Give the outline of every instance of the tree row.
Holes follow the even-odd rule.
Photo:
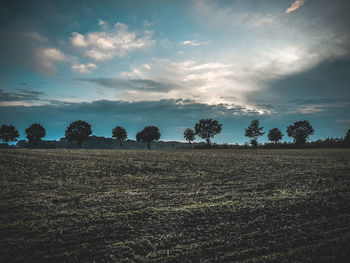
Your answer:
[[[190,145],[197,136],[206,141],[207,145],[211,145],[211,139],[221,132],[223,126],[217,120],[208,118],[210,119],[202,119],[197,122],[193,129],[189,128],[185,129],[183,135]],[[92,133],[91,125],[85,121],[81,120],[78,120],[70,123],[65,132],[65,138],[70,142],[75,141],[80,149],[83,142],[87,140]],[[314,130],[310,123],[306,120],[295,122],[287,127],[286,131],[288,136],[292,138],[294,143],[298,145],[305,144],[309,137],[314,134]],[[154,126],[146,126],[136,134],[136,140],[138,141],[147,143],[147,148],[150,149],[151,143],[160,140],[161,134],[158,127]],[[28,142],[31,147],[37,147],[42,139],[46,136],[46,130],[40,123],[33,123],[25,131]],[[263,127],[261,127],[258,119],[254,119],[245,130],[244,135],[250,139],[250,143],[253,148],[257,148],[258,144],[258,138],[264,135]],[[19,133],[13,125],[2,125],[0,128],[0,139],[7,144],[10,141],[18,141]],[[121,148],[123,148],[123,143],[128,137],[126,129],[120,126],[117,126],[112,129],[112,137],[116,139],[119,143]],[[269,129],[268,136],[268,140],[276,144],[280,142],[284,135],[281,130],[277,128]],[[350,141],[350,129],[349,129],[344,139],[348,144]]]

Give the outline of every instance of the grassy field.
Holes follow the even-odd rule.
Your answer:
[[[340,262],[349,260],[350,240],[350,150],[341,149],[336,150],[202,150],[151,151],[65,150],[0,150],[0,262],[206,262]]]

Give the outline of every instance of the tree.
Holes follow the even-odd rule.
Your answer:
[[[25,130],[26,136],[28,140],[30,145],[34,146],[38,146],[38,145],[42,138],[46,136],[46,131],[44,127],[40,124],[39,123],[35,123],[31,125],[30,126],[30,127]]]
[[[222,129],[222,124],[220,124],[217,120],[211,119],[202,119],[197,123],[196,123],[194,128],[195,134],[196,135],[197,135],[203,139],[205,139],[207,144],[210,145],[211,143],[211,138],[220,133]]]
[[[119,141],[120,147],[121,148],[123,148],[122,141],[126,140],[127,138],[127,134],[126,130],[122,127],[120,126],[115,127],[112,131],[112,137],[117,139]]]
[[[195,140],[195,134],[194,130],[193,130],[189,128],[188,128],[184,130],[184,137],[189,143],[190,145],[191,143],[191,142]]]
[[[344,142],[346,147],[350,147],[350,129],[348,129],[348,130],[345,137],[344,138]]]
[[[304,143],[308,140],[309,136],[314,134],[314,130],[313,128],[307,120],[302,121],[294,122],[294,124],[287,127],[287,132],[288,136],[293,138],[294,142],[295,143],[299,145],[306,144]]]
[[[83,142],[89,138],[89,134],[90,136],[92,134],[91,125],[88,123],[82,120],[78,120],[71,123],[67,128],[65,132],[65,136],[68,140],[69,142],[76,141],[79,147],[80,149],[81,147]]]
[[[19,138],[19,134],[18,132],[13,125],[2,125],[0,128],[0,139],[6,143],[7,145],[9,141],[17,141],[18,136]]]
[[[136,138],[137,141],[146,142],[147,142],[147,148],[150,149],[151,142],[159,140],[161,135],[159,131],[159,128],[154,126],[146,126],[143,130],[137,133]]]
[[[245,131],[245,136],[251,138],[250,140],[250,144],[255,148],[257,148],[258,142],[258,137],[263,135],[266,133],[262,131],[264,127],[259,127],[259,121],[258,119],[254,119]]]
[[[276,144],[281,140],[284,135],[278,128],[274,128],[270,130],[268,134],[268,138],[270,141],[275,143]]]

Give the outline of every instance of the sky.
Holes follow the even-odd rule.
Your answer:
[[[214,118],[223,124],[222,132],[213,139],[218,143],[243,143],[250,140],[244,136],[244,130],[252,120],[258,118],[266,133],[259,141],[265,142],[268,129],[278,127],[285,135],[283,141],[290,141],[286,134],[286,127],[296,121],[308,120],[316,131],[311,140],[323,139],[327,137],[344,137],[350,126],[350,6],[349,0],[191,0],[158,0],[100,1],[96,0],[72,1],[61,0],[9,1],[0,2],[0,124],[14,125],[20,131],[21,139],[25,139],[24,131],[31,123],[38,122],[46,128],[46,140],[60,139],[70,122],[81,119],[91,123],[93,135],[111,137],[112,128],[119,125],[125,127],[130,139],[134,139],[137,132],[147,125],[159,126],[162,135],[160,140],[173,140],[184,141],[183,132],[185,128],[192,128],[200,118]]]

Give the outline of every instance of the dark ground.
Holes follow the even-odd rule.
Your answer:
[[[168,151],[48,150],[11,150],[0,150],[0,262],[317,262],[348,262],[350,246],[350,150],[341,149],[303,150],[185,150]]]

